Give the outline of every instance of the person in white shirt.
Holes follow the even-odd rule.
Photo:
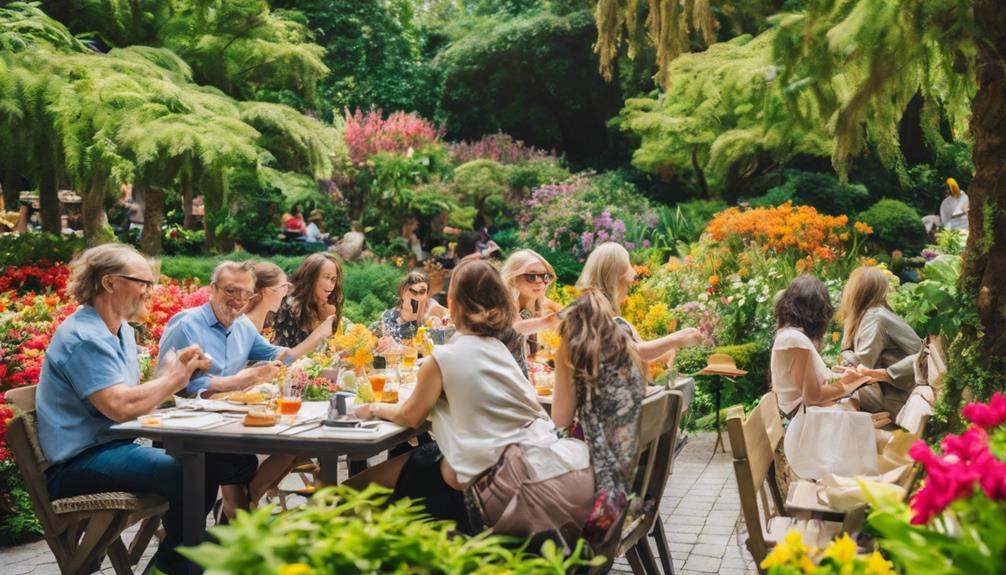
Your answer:
[[[944,229],[961,230],[968,230],[969,199],[967,194],[959,188],[958,184],[954,178],[946,179],[948,196],[943,200],[940,210],[940,216],[941,224]]]

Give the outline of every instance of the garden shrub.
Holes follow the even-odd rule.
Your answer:
[[[507,183],[511,190],[511,194],[518,198],[522,198],[530,194],[531,190],[548,183],[560,182],[570,177],[571,173],[560,165],[554,158],[547,158],[521,162],[507,167]]]
[[[589,563],[583,559],[583,541],[578,543],[568,559],[551,541],[543,544],[540,554],[531,554],[517,539],[486,533],[473,537],[457,534],[453,522],[431,519],[417,502],[406,498],[388,504],[390,490],[373,485],[360,492],[344,486],[326,488],[313,495],[305,506],[274,516],[271,504],[249,513],[241,512],[230,525],[212,527],[210,531],[220,543],[205,543],[181,552],[206,569],[207,573],[229,573],[233,575],[250,575],[264,573],[324,575],[350,573],[462,573],[497,574],[568,573]]]
[[[57,235],[38,232],[30,232],[17,235],[13,234],[0,236],[0,262],[5,265],[18,266],[46,261],[51,262],[67,262],[71,260],[74,254],[82,250],[87,246],[83,237],[75,235]]]
[[[495,161],[487,159],[475,159],[460,166],[455,169],[450,187],[452,193],[457,199],[465,204],[474,206],[477,210],[485,212],[485,206],[489,198],[498,198],[502,200],[508,191],[506,170],[503,165]],[[489,215],[495,219],[504,214],[493,213]],[[494,204],[499,207],[499,201]]]
[[[28,541],[40,538],[43,534],[41,526],[34,512],[30,497],[23,484],[23,480],[19,470],[14,460],[0,454],[0,548],[11,546]],[[4,406],[0,405],[0,418],[6,417],[2,410]],[[0,421],[0,431],[4,430],[6,423]],[[0,444],[0,450],[4,449]]]
[[[343,291],[346,303],[345,310],[346,317],[356,323],[370,323],[377,319],[384,310],[393,306],[396,299],[397,286],[404,272],[396,267],[371,261],[364,261],[356,263],[343,263],[344,274]]]
[[[794,204],[814,206],[821,213],[835,215],[856,213],[867,207],[870,197],[868,189],[860,184],[842,184],[834,173],[808,172],[797,170],[786,170],[784,177],[785,183],[769,190],[763,198],[769,198],[773,206],[792,199]]]
[[[734,358],[738,368],[748,371],[746,375],[735,378],[734,381],[723,380],[721,403],[721,408],[739,404],[750,407],[768,390],[768,373],[771,349],[762,342],[750,342],[741,344],[725,345],[714,348],[694,347],[679,350],[674,366],[680,374],[694,375],[706,366],[709,355],[716,353],[727,354]],[[695,396],[691,410],[691,420],[697,428],[710,429],[714,424],[714,398],[710,376],[696,376]]]
[[[917,253],[924,244],[926,237],[925,229],[922,223],[921,218],[916,210],[902,201],[887,198],[880,200],[868,209],[860,214],[860,219],[873,228],[875,241],[888,251],[895,249],[899,249],[906,252]]]

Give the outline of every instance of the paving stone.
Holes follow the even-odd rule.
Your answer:
[[[693,547],[691,554],[693,556],[700,556],[722,558],[725,551],[726,545],[698,544]]]
[[[695,555],[691,555],[684,563],[684,570],[690,570],[704,572],[718,572],[720,567],[720,559]]]

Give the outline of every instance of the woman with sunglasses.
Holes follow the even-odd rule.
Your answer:
[[[522,249],[511,254],[504,263],[501,269],[501,274],[511,293],[519,318],[514,327],[519,333],[529,336],[528,340],[531,356],[536,352],[537,344],[534,334],[540,331],[558,326],[558,318],[556,314],[560,308],[559,304],[549,299],[546,294],[549,286],[555,277],[554,269],[543,256],[530,249]]]
[[[386,310],[382,315],[381,321],[382,331],[388,336],[399,342],[410,339],[415,336],[418,327],[430,317],[441,318],[447,315],[448,310],[429,297],[429,281],[426,275],[420,272],[413,271],[405,275],[400,282],[397,291],[397,299],[395,307]]]
[[[313,337],[317,333],[321,335],[315,347],[329,337],[340,321],[344,299],[342,288],[342,269],[337,257],[331,253],[319,252],[307,256],[300,265],[293,276],[291,293],[284,298],[277,311],[273,327],[275,331],[273,339],[274,344],[287,347],[295,347]]]

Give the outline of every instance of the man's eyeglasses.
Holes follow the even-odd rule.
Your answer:
[[[213,285],[223,291],[228,298],[242,300],[247,300],[254,296],[254,292],[235,287],[222,287],[216,284]]]
[[[408,290],[412,295],[417,296],[422,296],[427,294],[429,290],[425,289],[415,289],[410,287]]]
[[[122,278],[133,282],[141,284],[148,290],[152,289],[155,284],[154,281],[136,277],[124,274],[109,274],[109,276]]]
[[[539,281],[546,284],[551,282],[553,278],[550,273],[544,272],[546,273],[525,273],[521,275],[527,282],[531,283],[535,283]]]

